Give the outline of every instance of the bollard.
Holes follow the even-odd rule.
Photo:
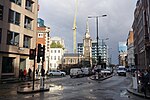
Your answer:
[[[40,80],[40,89],[44,89],[44,79],[41,75]]]

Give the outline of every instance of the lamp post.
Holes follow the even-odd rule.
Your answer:
[[[98,18],[101,17],[106,17],[108,15],[104,15],[100,16],[90,16],[87,18],[96,18],[96,24],[97,28],[96,26],[97,34],[97,39],[96,37],[97,41],[97,66],[98,64],[99,53],[98,44],[98,39],[99,41],[98,32]]]

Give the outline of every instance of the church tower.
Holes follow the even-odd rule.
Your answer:
[[[88,67],[92,66],[92,40],[90,36],[89,29],[88,21],[87,19],[86,26],[86,31],[85,36],[83,40],[83,52],[85,64],[85,66],[89,66]]]

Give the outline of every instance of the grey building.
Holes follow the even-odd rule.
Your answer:
[[[150,39],[149,41],[150,37],[150,0],[138,0],[136,6],[136,8],[134,12],[134,21],[132,26],[134,35],[134,48],[135,60],[135,64],[139,69],[143,69],[147,68],[150,64]]]

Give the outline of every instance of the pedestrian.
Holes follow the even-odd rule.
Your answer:
[[[149,80],[150,72],[149,70],[145,70],[145,71],[142,76],[142,87],[141,91],[144,92],[145,99],[147,97],[146,93],[147,95],[147,89]]]
[[[31,73],[32,71],[29,67],[28,72],[29,81],[31,78]]]
[[[45,76],[45,71],[43,67],[41,70],[41,76],[45,77],[43,76]]]
[[[26,67],[23,72],[24,78],[25,81],[26,79],[27,72]]]
[[[22,80],[22,69],[20,69],[19,72],[19,79]]]
[[[36,69],[36,78],[38,78],[38,69]]]

